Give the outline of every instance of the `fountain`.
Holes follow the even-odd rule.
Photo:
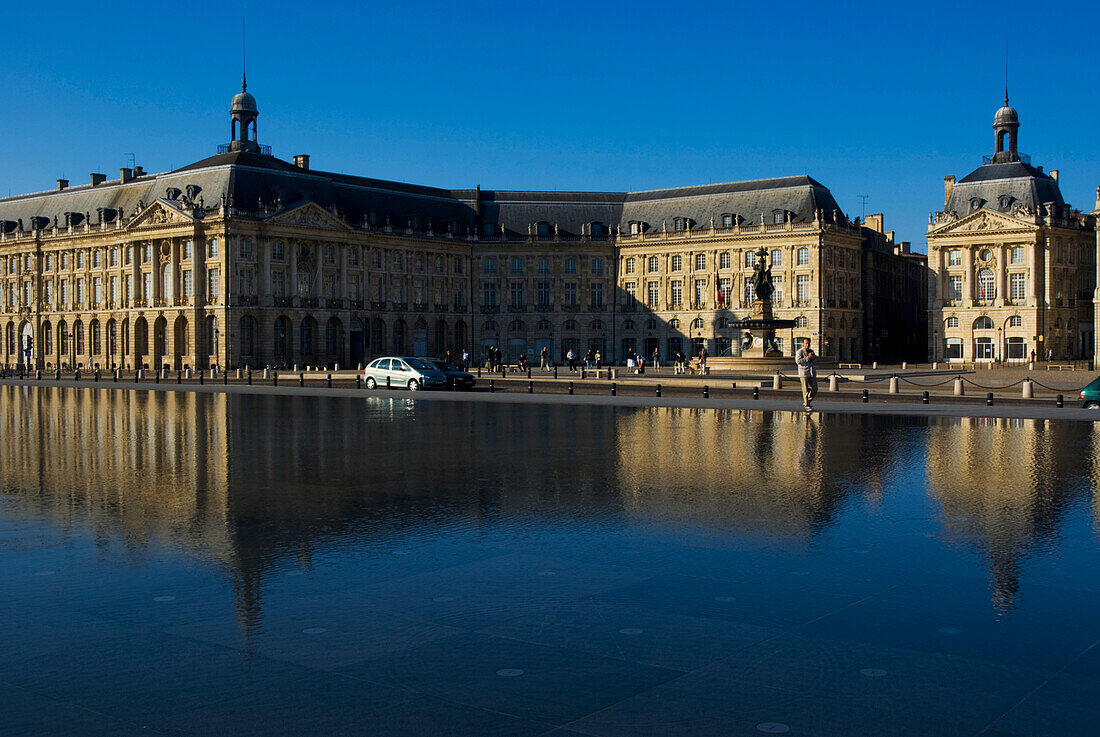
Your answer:
[[[743,331],[740,356],[722,358],[711,362],[715,368],[730,369],[773,369],[792,368],[793,358],[784,355],[775,336],[776,329],[792,328],[797,324],[794,320],[774,318],[772,296],[774,292],[767,249],[762,247],[757,250],[752,281],[754,296],[750,317],[730,322],[729,327]]]

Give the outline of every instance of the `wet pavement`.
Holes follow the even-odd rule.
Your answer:
[[[826,413],[809,417],[783,408],[660,407],[413,399],[407,394],[320,396],[98,389],[0,385],[0,583],[6,604],[0,608],[0,735],[626,735],[1091,735],[1100,688],[1099,548],[1100,433],[1093,424],[1007,417],[914,417]]]

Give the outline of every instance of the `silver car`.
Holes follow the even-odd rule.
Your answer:
[[[413,392],[422,389],[442,389],[446,387],[447,381],[445,375],[427,360],[413,357],[381,357],[370,362],[363,370],[363,377],[366,388],[372,390],[380,386],[388,386],[394,388],[406,388]]]

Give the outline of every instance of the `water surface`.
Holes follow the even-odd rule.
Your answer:
[[[0,735],[293,735],[761,735],[1091,735],[1100,694],[1098,500],[1100,434],[1091,424],[1022,420],[944,419],[726,411],[364,400],[0,386],[0,628]]]

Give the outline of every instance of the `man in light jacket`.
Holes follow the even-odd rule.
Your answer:
[[[795,358],[798,370],[806,412],[812,412],[812,403],[817,393],[816,364],[816,355],[810,347],[811,343],[810,338],[803,338],[801,347],[796,351]]]

